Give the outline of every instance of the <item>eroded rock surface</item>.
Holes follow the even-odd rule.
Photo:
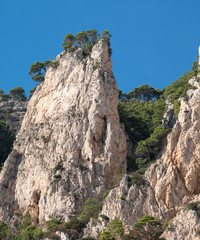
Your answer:
[[[14,146],[14,150],[7,160],[0,176],[0,218],[8,220],[14,217],[14,211],[23,212],[29,210],[32,216],[33,223],[37,223],[52,216],[67,221],[69,217],[79,214],[83,203],[88,197],[101,198],[107,189],[113,187],[114,183],[113,179],[118,175],[126,172],[126,137],[120,126],[117,108],[118,104],[118,92],[115,79],[112,70],[112,64],[106,42],[100,41],[93,48],[91,55],[83,60],[83,54],[81,48],[72,53],[62,53],[55,59],[60,62],[57,69],[49,67],[46,74],[45,80],[36,90],[29,103],[28,108]],[[18,157],[15,160],[15,153]]]
[[[18,131],[19,131],[23,118],[26,112],[28,101],[11,101],[13,100],[4,101],[0,100],[0,120],[4,121],[9,125],[15,135]]]
[[[200,218],[198,217],[196,212],[192,210],[188,211],[184,210],[181,210],[173,220],[171,221],[169,226],[161,236],[160,238],[162,238],[168,240],[199,240],[200,238]]]
[[[199,159],[200,153],[200,97],[200,86],[195,77],[189,81],[195,88],[188,91],[189,100],[187,101],[181,98],[181,105],[178,120],[174,126],[171,133],[168,136],[168,143],[160,159],[154,164],[152,164],[145,174],[145,184],[141,186],[138,185],[130,186],[127,175],[124,176],[119,187],[112,189],[105,202],[101,213],[112,219],[122,220],[127,233],[137,221],[145,215],[151,215],[163,222],[168,221],[176,216],[179,211],[184,208],[187,203],[191,201],[200,194],[200,163]],[[99,229],[102,223],[97,223],[97,226],[88,226],[88,228],[85,232],[85,236],[92,234],[96,237],[100,237],[97,233],[95,236],[95,228]]]

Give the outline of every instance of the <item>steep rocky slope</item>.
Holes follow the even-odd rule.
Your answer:
[[[14,101],[10,100],[6,101],[1,101],[0,99],[0,120],[5,121],[11,128],[14,134],[16,134],[19,130],[24,116],[27,108],[27,101]]]
[[[136,222],[145,215],[150,214],[163,222],[168,221],[175,217],[180,210],[185,208],[185,205],[199,197],[200,191],[200,166],[199,162],[200,150],[200,134],[199,130],[200,120],[199,116],[200,108],[200,85],[197,78],[195,77],[189,81],[195,87],[188,91],[188,101],[182,100],[178,119],[167,139],[167,145],[161,157],[156,163],[152,164],[145,174],[145,183],[142,185],[137,185],[131,186],[130,182],[131,176],[125,175],[122,180],[119,186],[111,190],[104,204],[101,215],[105,215],[112,219],[122,220],[126,231],[129,231]],[[98,237],[101,231],[105,229],[105,221],[100,219],[96,226],[90,223],[85,231],[85,236],[91,235]],[[182,230],[181,222],[185,222],[183,211],[173,222],[175,228],[179,229],[176,233],[165,235],[168,239],[182,239],[180,234],[177,238],[177,232]],[[189,228],[184,228],[184,234],[187,235],[187,239],[195,239],[191,236],[197,236],[197,227],[193,227],[194,232]],[[191,221],[191,224],[196,221],[198,217],[194,217]],[[190,213],[187,213],[187,218],[192,218]]]
[[[83,50],[79,48],[73,53],[62,53],[55,58],[59,63],[58,69],[48,68],[44,82],[38,86],[34,94],[29,101],[28,108],[15,142],[13,151],[9,156],[0,175],[0,218],[7,221],[14,221],[16,211],[23,214],[27,209],[31,213],[33,222],[37,223],[52,216],[65,220],[79,213],[83,202],[89,197],[101,198],[107,189],[114,186],[114,180],[117,175],[126,171],[126,136],[120,127],[117,109],[118,101],[118,92],[112,69],[112,64],[106,42],[100,41],[93,48],[91,56],[83,59]]]

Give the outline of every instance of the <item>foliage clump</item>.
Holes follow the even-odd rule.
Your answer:
[[[87,224],[89,222],[90,218],[97,218],[102,206],[97,204],[95,200],[90,198],[88,198],[86,202],[83,204],[83,208],[84,206],[82,213],[81,211],[80,220],[85,224]]]
[[[29,75],[31,75],[32,80],[40,83],[43,81],[44,81],[44,77],[46,73],[48,67],[51,67],[55,69],[56,68],[59,66],[59,62],[56,60],[52,61],[48,60],[47,61],[41,62],[36,62],[34,63],[30,66]]]
[[[24,89],[20,87],[16,87],[16,88],[10,90],[10,94],[14,101],[15,100],[25,100],[26,99],[25,94],[25,90]]]
[[[68,33],[65,37],[63,42],[62,45],[65,51],[70,52],[76,51],[75,50],[79,47],[83,49],[83,54],[85,57],[89,55],[91,52],[93,46],[97,43],[99,39],[103,39],[103,41],[107,42],[107,43],[109,47],[109,52],[111,52],[110,47],[110,38],[112,37],[108,30],[104,30],[101,34],[98,34],[97,30],[93,29],[91,29],[87,31],[82,31],[76,34],[76,36],[74,36],[70,33]]]
[[[153,240],[158,240],[161,235],[164,231],[166,227],[166,225],[162,225],[160,221],[156,220],[155,219],[155,218],[149,215],[147,215],[142,218],[135,224],[133,225],[133,229],[131,230],[129,234],[124,235],[124,240],[136,240],[140,239]]]
[[[103,240],[110,240],[119,238],[123,236],[124,232],[124,231],[123,227],[122,222],[121,220],[114,219],[113,218],[107,226],[107,230],[103,231],[101,234],[100,239]]]
[[[24,215],[22,219],[21,223],[15,231],[9,225],[2,221],[1,223],[0,221],[0,239],[5,240],[12,240],[10,239],[19,240],[36,240],[43,239],[44,233],[43,231],[36,227],[31,224],[31,217],[29,212],[27,211]]]
[[[136,147],[135,155],[131,158],[131,156],[127,157],[127,171],[146,169],[151,163],[155,161],[165,145],[167,136],[171,129],[163,129],[162,124],[163,116],[166,110],[166,100],[174,104],[174,114],[178,120],[178,115],[180,108],[180,103],[179,99],[183,98],[187,101],[187,93],[188,89],[194,88],[188,82],[192,77],[197,76],[198,70],[198,63],[199,62],[195,61],[191,70],[182,75],[182,76],[171,85],[167,86],[166,88],[161,91],[152,87],[147,85],[143,85],[134,89],[127,94],[119,90],[119,100],[118,110],[121,122],[124,123],[127,134],[128,133],[129,137],[133,143]]]
[[[31,98],[36,89],[36,87],[34,88],[29,91],[30,95],[30,99]]]
[[[200,218],[200,201],[195,201],[197,202],[193,202],[186,204],[185,209],[186,210],[192,210],[196,211],[197,214]]]

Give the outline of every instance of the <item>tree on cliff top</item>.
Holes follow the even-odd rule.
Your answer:
[[[75,43],[76,39],[73,35],[69,33],[69,34],[66,35],[64,39],[64,43],[63,41],[62,45],[65,51],[66,50],[67,50],[71,48]]]
[[[10,90],[10,94],[13,98],[15,100],[25,100],[26,98],[24,92],[26,91],[24,89],[20,87],[16,87],[16,88]]]
[[[84,48],[83,49],[86,56],[91,52],[92,48],[97,42],[99,37],[108,43],[109,48],[110,46],[110,38],[112,37],[108,30],[104,30],[101,35],[99,34],[98,34],[97,30],[93,29],[91,29],[89,30],[80,32],[75,35],[77,36],[74,36],[70,33],[66,35],[62,44],[64,50],[71,52],[72,51],[78,47]],[[109,49],[109,52],[111,52],[111,49]]]
[[[30,69],[29,74],[30,74],[33,81],[42,82],[44,80],[44,76],[46,71],[46,65],[45,67],[44,63],[38,62],[34,63],[30,66]]]

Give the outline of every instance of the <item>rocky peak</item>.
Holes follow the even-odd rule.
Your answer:
[[[43,83],[39,85],[31,98],[21,127],[14,145],[14,150],[9,156],[0,175],[0,213],[1,219],[10,220],[15,218],[14,213],[29,210],[35,224],[52,216],[65,220],[79,213],[83,202],[89,197],[101,198],[105,191],[113,186],[116,176],[126,171],[126,137],[120,126],[117,108],[118,104],[118,89],[113,75],[111,59],[106,42],[101,40],[93,47],[91,55],[85,58],[81,48],[72,53],[63,52],[55,58],[59,63],[57,70],[49,66]]]
[[[180,234],[181,229],[185,233],[186,239],[195,239],[199,230],[199,218],[192,211],[185,214],[182,212],[178,213],[190,202],[200,197],[200,186],[199,182],[200,176],[200,167],[199,163],[200,147],[200,135],[199,130],[200,120],[199,116],[200,108],[200,85],[198,81],[199,76],[193,78],[189,81],[194,87],[187,92],[188,96],[188,100],[181,99],[181,104],[178,119],[173,127],[172,132],[168,135],[167,144],[160,158],[153,164],[149,168],[146,172],[144,177],[144,181],[139,184],[131,185],[128,180],[131,176],[124,175],[119,186],[111,190],[104,203],[103,209],[100,215],[104,215],[111,219],[115,219],[122,220],[126,232],[129,232],[137,221],[145,215],[151,215],[163,222],[168,221],[174,218],[173,223],[178,228],[172,233],[169,228],[163,236],[167,239],[178,239],[184,234]],[[91,235],[96,237],[100,237],[100,232],[106,228],[101,220],[95,225],[89,225],[85,232],[85,236]],[[183,223],[187,219],[191,223],[192,229],[183,227]]]

